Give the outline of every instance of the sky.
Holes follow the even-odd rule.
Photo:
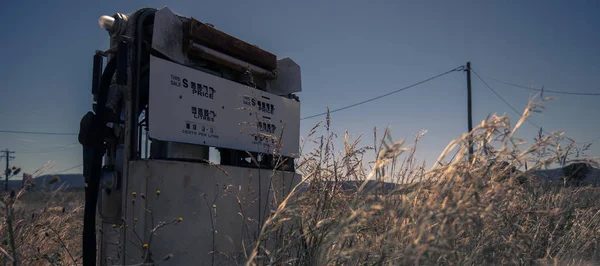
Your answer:
[[[91,108],[91,81],[92,59],[95,49],[108,49],[108,34],[98,26],[99,16],[132,12],[141,7],[169,8],[176,13],[213,24],[221,30],[273,53],[280,58],[289,57],[301,66],[303,91],[298,94],[301,100],[301,118],[372,98],[423,80],[470,62],[473,68],[508,102],[520,111],[525,110],[531,91],[512,87],[487,78],[491,77],[517,84],[562,91],[600,93],[600,16],[600,1],[347,1],[145,1],[17,1],[0,9],[4,21],[0,70],[0,130],[78,133],[80,118]],[[430,162],[436,158],[451,140],[467,131],[466,78],[465,72],[454,72],[440,78],[372,102],[332,114],[333,130],[342,136],[345,129],[354,137],[363,134],[363,145],[373,144],[373,128],[391,127],[393,140],[412,139],[421,130],[429,130],[420,142],[416,157]],[[12,165],[20,166],[28,174],[50,161],[55,165],[46,172],[81,173],[81,147],[73,135],[56,136],[0,133],[0,149],[14,150]],[[550,131],[561,131],[581,142],[600,138],[598,96],[558,95],[546,93],[557,98],[547,104],[544,113],[536,114],[530,120]],[[478,125],[490,113],[507,114],[515,124],[518,116],[473,75],[473,122]],[[538,129],[526,123],[518,135],[530,143]],[[305,136],[322,117],[301,120],[301,136]],[[588,156],[600,156],[600,140],[588,152]]]

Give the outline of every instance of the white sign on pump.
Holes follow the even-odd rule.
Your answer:
[[[300,103],[296,101],[259,90],[188,67],[152,56],[150,57],[149,98],[149,136],[156,140],[195,144],[270,154],[274,153],[297,158],[299,150],[300,112]]]

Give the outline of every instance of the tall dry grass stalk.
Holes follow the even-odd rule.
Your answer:
[[[325,124],[326,134],[313,140],[318,147],[302,157],[299,167],[303,175],[303,182],[294,188],[292,194],[283,200],[262,227],[261,239],[278,238],[273,247],[258,242],[246,265],[266,264],[275,265],[485,265],[493,264],[526,265],[546,264],[575,265],[600,263],[600,204],[597,200],[600,190],[594,187],[552,186],[543,182],[533,172],[565,160],[574,144],[560,132],[538,137],[533,144],[526,146],[524,141],[516,137],[516,133],[533,112],[540,112],[544,99],[538,102],[532,99],[514,128],[508,117],[491,115],[468,134],[458,137],[448,145],[432,168],[427,170],[414,159],[416,144],[425,132],[417,134],[413,147],[405,147],[404,141],[393,142],[387,130],[378,147],[359,147],[358,140],[351,142],[346,132],[342,152],[337,153],[332,141],[337,137],[330,129],[330,119],[328,115]],[[367,150],[376,150],[377,158],[371,171],[367,173],[363,156]],[[388,180],[397,184],[392,190],[386,190],[384,186],[371,186],[369,180]],[[348,181],[361,181],[355,189],[343,190]],[[474,141],[474,153],[471,158],[468,153],[468,138]],[[399,156],[408,153],[403,160]],[[317,131],[314,127],[310,135]]]

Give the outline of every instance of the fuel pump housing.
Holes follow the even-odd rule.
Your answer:
[[[225,265],[241,263],[254,246],[262,225],[277,202],[288,194],[301,178],[295,171],[294,161],[299,153],[300,101],[295,94],[302,91],[300,67],[290,58],[279,59],[273,54],[221,31],[211,24],[175,14],[167,7],[161,9],[143,8],[129,14],[118,13],[100,18],[99,25],[109,33],[110,47],[107,51],[96,51],[93,62],[92,88],[93,108],[81,120],[79,140],[83,147],[86,199],[83,238],[84,265],[127,265],[146,262],[158,262],[168,257],[171,265]]]

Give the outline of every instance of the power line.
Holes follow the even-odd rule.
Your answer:
[[[541,89],[520,85],[495,78],[485,75],[483,75],[490,79],[513,87],[525,89],[529,90],[540,91],[558,94],[570,95],[591,96],[600,96],[600,93],[596,93],[576,92],[571,92],[561,91],[549,90],[542,87]]]
[[[489,89],[501,100],[517,114],[517,115],[521,116],[524,115],[520,112],[509,103],[501,96],[485,81],[484,81],[478,73],[472,69],[471,70],[485,86]],[[528,119],[526,121],[534,126],[539,130],[541,130],[545,133],[547,134],[551,134],[543,129],[542,127],[532,122]]]
[[[71,170],[82,166],[84,164],[80,164],[75,166],[74,166],[67,169],[66,169],[59,171],[54,172],[50,174],[47,175],[52,175],[65,172]]]
[[[0,133],[20,134],[24,134],[43,135],[63,135],[76,136],[79,134],[75,133],[68,133],[50,132],[43,132],[25,131],[20,131],[4,130],[0,130]]]
[[[32,152],[17,152],[20,154],[39,154],[52,152],[60,150],[63,150],[68,148],[77,147],[79,146],[79,142],[75,142],[73,143],[61,146],[46,150],[42,151]]]
[[[595,143],[595,142],[600,140],[600,137],[597,138],[589,141],[583,142],[579,143],[581,144],[586,144]]]
[[[471,70],[485,86],[489,89],[501,100],[509,107],[518,115],[521,116],[522,114],[515,108],[502,97],[485,81],[484,81],[478,73],[472,69]],[[552,134],[545,130],[540,126],[527,119],[526,121],[534,126],[539,130],[541,130],[545,133],[549,135],[551,135]],[[590,141],[582,142],[579,144],[584,144],[593,143],[599,140],[600,140],[600,137]]]
[[[329,113],[332,113],[344,110],[353,107],[373,101],[393,94],[399,92],[400,92],[413,87],[440,77],[455,71],[463,71],[465,66],[461,66],[445,72],[424,80],[405,87],[396,90],[376,97],[366,100],[353,104],[347,106],[332,110],[330,110]],[[300,119],[303,120],[321,116],[327,114],[328,112],[324,112],[322,113],[321,113],[302,118]]]

